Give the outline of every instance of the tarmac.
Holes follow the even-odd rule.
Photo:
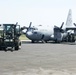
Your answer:
[[[0,53],[0,75],[76,75],[76,44],[74,43],[62,43],[58,44],[52,43],[48,42],[50,43],[40,43],[42,42],[38,43],[30,43],[30,41],[24,41],[26,42],[22,42],[22,45],[20,50],[11,52],[9,49],[6,53],[4,50],[1,50]]]

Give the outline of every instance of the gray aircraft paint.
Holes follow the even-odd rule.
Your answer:
[[[32,40],[32,41],[41,41],[44,40],[44,41],[54,40],[54,30],[53,30],[54,27],[52,29],[50,26],[46,26],[45,28],[44,26],[40,25],[36,27],[33,27],[31,25],[29,25],[29,28],[28,28],[29,30],[26,31],[26,34],[25,34],[27,38],[29,38],[30,40]],[[70,8],[69,12],[68,12],[67,20],[66,21],[65,27],[69,27],[72,26],[72,12]],[[61,34],[61,36],[62,38],[65,37],[67,35],[67,33],[63,33],[63,34]],[[65,28],[64,29],[65,30]],[[30,23],[31,24],[31,23]],[[31,28],[32,27],[32,28]]]

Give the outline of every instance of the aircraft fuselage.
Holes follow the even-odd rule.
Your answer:
[[[49,41],[51,37],[52,33],[53,34],[52,30],[47,29],[43,29],[33,30],[32,29],[27,32],[26,33],[26,37],[33,41],[40,41],[44,40],[45,41]]]

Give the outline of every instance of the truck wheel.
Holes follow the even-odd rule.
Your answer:
[[[5,52],[7,52],[7,50],[8,49],[4,48]]]
[[[16,45],[15,50],[18,50],[19,48],[19,46],[17,46]]]
[[[0,50],[2,50],[2,48],[0,46]]]

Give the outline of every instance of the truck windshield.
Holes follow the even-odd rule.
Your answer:
[[[7,26],[7,30],[10,30],[11,28],[11,26]]]

